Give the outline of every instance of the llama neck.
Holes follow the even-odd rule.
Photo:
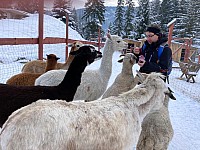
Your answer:
[[[63,80],[58,86],[62,88],[68,89],[72,90],[70,89],[74,88],[75,91],[79,85],[80,85],[82,74],[87,65],[87,58],[83,57],[80,57],[76,56],[69,67],[67,72],[66,72],[65,76]],[[75,93],[77,91],[73,92]]]
[[[68,57],[66,62],[64,64],[62,68],[63,69],[68,70],[69,67],[74,58],[74,56],[70,54],[69,53],[69,57]]]
[[[160,91],[159,93],[157,89],[156,91],[154,91],[152,96],[151,96],[150,100],[143,104],[138,107],[139,112],[141,120],[143,120],[146,115],[151,111],[157,110],[153,108],[155,107],[158,108],[160,104],[155,102],[157,101],[155,100],[159,99],[160,100],[165,98],[161,96]]]
[[[165,95],[164,104],[165,107],[168,108],[169,100],[170,99],[168,95]]]
[[[133,76],[132,65],[127,64],[129,65],[126,64],[123,64],[122,68],[122,72],[121,70],[122,74],[129,75]]]
[[[135,107],[135,105],[138,109],[139,115],[142,121],[144,118],[149,112],[152,108],[155,102],[155,95],[154,97],[155,93],[155,89],[149,86],[150,87],[139,88],[135,88],[130,91],[123,94],[120,96],[127,100],[127,102],[130,107]]]
[[[109,80],[112,70],[112,57],[114,52],[113,45],[112,41],[109,39],[108,39],[105,44],[104,50],[103,52],[103,56],[101,62],[100,69],[99,69],[101,74],[102,74],[103,77],[107,80]]]
[[[56,68],[57,62],[58,61],[52,60],[47,60],[47,63],[45,68],[45,72],[46,72],[50,70],[54,70]]]

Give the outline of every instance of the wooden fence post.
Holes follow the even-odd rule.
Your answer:
[[[44,0],[40,0],[39,3],[39,23],[38,30],[39,34],[38,43],[39,41],[38,48],[39,46],[38,55],[38,59],[41,60],[43,59],[43,34],[44,28],[43,30],[44,26],[43,28],[44,16]]]
[[[168,38],[168,43],[169,47],[171,47],[172,35],[175,21],[177,20],[175,19],[172,20],[172,21],[168,23],[167,27],[169,28],[168,31],[169,29]]]
[[[101,29],[99,25],[98,30],[98,51],[100,51],[100,50],[101,42],[100,44],[101,40],[100,37],[101,39]]]
[[[69,12],[66,12],[66,56],[65,60],[67,60],[68,56],[68,28],[69,16]]]

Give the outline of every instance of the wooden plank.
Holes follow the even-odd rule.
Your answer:
[[[39,44],[39,39],[37,38],[0,38],[0,45],[17,45],[32,44]],[[45,37],[47,38],[43,39],[43,44],[53,44],[66,43],[66,39],[65,38],[53,37]],[[98,46],[98,42],[86,41],[78,40],[68,39],[68,43],[72,43],[76,41],[79,41],[83,43],[84,44],[90,44],[96,46]],[[104,45],[104,43],[101,43],[101,47],[105,46]]]
[[[0,45],[14,45],[29,44],[38,44],[38,38],[0,38]]]
[[[48,37],[47,36],[44,40],[44,44],[53,44],[66,43],[66,39],[64,38]]]

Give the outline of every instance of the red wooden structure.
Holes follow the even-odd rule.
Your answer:
[[[168,37],[168,44],[171,45],[171,43],[172,39],[175,40],[181,40],[185,42],[173,53],[173,55],[183,48],[184,46],[185,48],[184,62],[188,62],[188,58],[190,57],[190,51],[192,43],[192,38],[172,38],[172,34],[173,32],[174,24],[176,20],[177,19],[173,19],[169,24],[168,22],[168,26],[167,24],[169,30]],[[198,63],[200,63],[200,56],[199,54]]]

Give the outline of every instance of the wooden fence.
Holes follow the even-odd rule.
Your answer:
[[[67,59],[68,55],[68,44],[78,40],[70,39],[68,37],[68,21],[69,15],[70,14],[66,13],[66,38],[50,37],[43,38],[44,36],[44,26],[43,28],[44,20],[44,0],[40,0],[39,3],[39,16],[38,33],[38,38],[0,38],[0,45],[15,45],[32,44],[38,44],[38,59],[41,60],[43,59],[43,45],[46,44],[54,44],[65,43],[66,45],[66,55],[65,59]],[[82,43],[87,44],[91,44],[95,46],[98,46],[99,51],[101,46],[102,48],[103,44],[100,39],[101,39],[100,34],[98,36],[98,42],[90,41],[81,41]]]

